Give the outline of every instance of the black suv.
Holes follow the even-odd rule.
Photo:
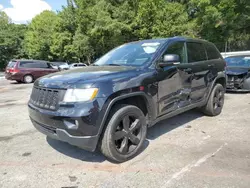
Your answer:
[[[36,128],[49,137],[63,141],[93,152],[98,146],[105,156],[117,162],[123,162],[135,156],[141,148],[146,137],[147,128],[166,118],[171,117],[194,108],[200,108],[206,115],[215,116],[220,114],[223,108],[226,83],[225,72],[225,63],[216,46],[207,41],[178,37],[173,38],[148,40],[128,43],[114,49],[95,62],[93,66],[56,73],[40,78],[35,82],[28,106],[31,120]]]

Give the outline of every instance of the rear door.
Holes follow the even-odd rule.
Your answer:
[[[206,52],[205,47],[202,42],[187,42],[187,47],[188,63],[189,63],[193,73],[191,88],[192,89],[190,98],[192,103],[198,102],[204,99],[207,95],[207,80],[206,80],[209,69],[207,60],[207,56]]]
[[[32,75],[35,80],[36,78],[35,72],[36,70],[36,66],[35,66],[33,61],[20,61],[19,63],[19,67],[18,67],[20,71],[23,75],[23,76],[28,74]]]

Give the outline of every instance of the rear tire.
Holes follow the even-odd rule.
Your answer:
[[[204,114],[210,116],[216,116],[220,114],[222,110],[224,103],[224,98],[225,90],[224,88],[221,84],[217,83],[214,87],[209,97],[207,104],[203,107],[201,109]]]
[[[129,105],[119,105],[112,109],[110,113],[111,113],[110,117],[108,121],[108,124],[105,130],[100,144],[101,148],[101,152],[108,158],[114,161],[119,162],[123,162],[135,157],[142,148],[144,142],[146,138],[147,130],[146,118],[141,110],[135,106]]]
[[[26,82],[28,84],[33,82],[34,80],[32,75],[25,75],[23,79],[25,84]]]

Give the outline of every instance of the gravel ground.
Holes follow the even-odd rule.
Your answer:
[[[123,164],[115,164],[108,161],[99,153],[90,153],[75,147],[59,141],[52,140],[41,134],[34,129],[29,119],[27,109],[27,101],[31,92],[32,85],[23,85],[11,83],[1,79],[0,85],[0,188],[7,188],[18,187],[23,188],[31,187],[66,188],[80,188],[103,187],[111,188],[128,187],[154,187],[205,188],[209,187],[214,188],[228,187],[233,188],[239,187],[250,188],[250,128],[249,117],[250,107],[249,94],[227,94],[223,113],[217,117],[207,117],[196,111],[191,111],[164,121],[149,129],[143,152],[135,158]]]

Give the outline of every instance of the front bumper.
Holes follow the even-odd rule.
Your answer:
[[[238,76],[231,76],[229,77],[228,75],[226,90],[232,92],[249,92],[250,90],[250,78],[244,77],[243,76],[239,78]]]
[[[99,138],[99,130],[100,128],[99,119],[102,118],[99,110],[97,109],[93,110],[93,103],[83,104],[79,104],[75,106],[60,107],[57,111],[53,111],[41,109],[29,103],[28,105],[29,109],[29,115],[32,122],[34,126],[37,130],[51,138],[63,141],[75,146],[82,148],[89,151],[95,151]],[[101,107],[103,100],[99,99],[95,104],[98,103]],[[75,126],[67,126],[67,122],[71,122]]]
[[[98,137],[96,136],[73,136],[71,135],[66,131],[62,129],[53,128],[49,126],[40,124],[31,118],[31,120],[35,128],[40,132],[44,134],[53,139],[54,139],[69,143],[70,144],[78,147],[88,151],[94,151],[96,147],[98,141]]]

